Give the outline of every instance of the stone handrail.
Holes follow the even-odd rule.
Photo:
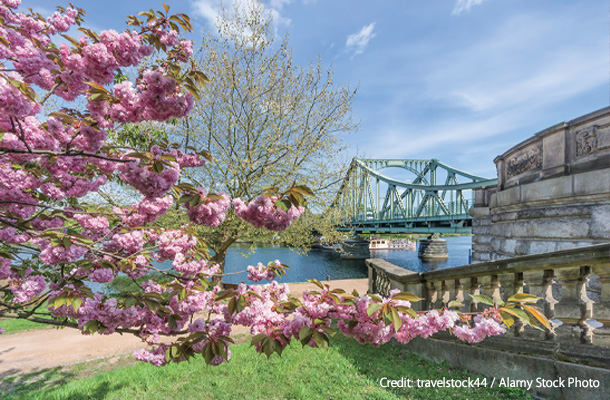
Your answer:
[[[484,294],[494,299],[506,299],[516,293],[531,293],[542,298],[536,305],[544,312],[554,328],[553,332],[535,330],[517,323],[511,329],[509,335],[544,341],[589,344],[605,347],[604,353],[609,353],[610,339],[610,244],[602,244],[548,253],[523,256],[463,266],[441,270],[418,273],[401,268],[380,259],[367,259],[366,263],[369,269],[369,292],[387,295],[392,288],[414,293],[426,300],[413,305],[417,310],[442,308],[455,299],[464,304],[463,312],[482,310],[484,306],[471,299],[470,294]]]

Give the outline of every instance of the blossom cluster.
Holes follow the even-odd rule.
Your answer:
[[[197,194],[193,195],[199,198],[200,205],[191,205],[190,202],[186,202],[187,214],[189,220],[196,224],[214,227],[218,226],[225,220],[227,211],[231,203],[228,195],[222,192],[218,193],[219,198],[213,199],[207,196],[207,192],[203,189],[199,189]]]
[[[282,231],[292,224],[301,215],[304,209],[301,205],[297,207],[293,205],[286,211],[279,209],[275,203],[279,200],[279,196],[269,196],[261,195],[247,205],[243,200],[239,198],[233,199],[233,204],[236,214],[242,219],[249,223],[253,226],[259,228],[263,228],[273,231]]]
[[[271,281],[276,278],[277,274],[276,275],[277,268],[282,268],[282,264],[279,260],[275,260],[275,262],[271,262],[266,266],[260,262],[255,266],[248,266],[247,269],[248,274],[247,277],[250,281],[255,282],[259,282],[262,280],[267,280]]]
[[[410,302],[393,298],[400,293],[394,289],[387,298],[380,297],[381,303],[366,295],[353,299],[339,291],[332,291],[327,288],[320,291],[305,291],[301,302],[296,302],[299,306],[292,312],[282,312],[278,306],[294,300],[291,296],[287,284],[280,285],[275,281],[269,284],[248,286],[242,283],[235,292],[235,297],[243,299],[244,305],[242,309],[231,312],[227,306],[211,297],[199,298],[209,309],[222,317],[216,317],[209,322],[199,319],[188,325],[188,332],[206,332],[206,339],[196,343],[193,347],[196,352],[203,352],[207,344],[229,336],[233,325],[247,326],[254,337],[262,335],[277,342],[279,346],[285,347],[293,340],[300,340],[303,344],[313,347],[319,347],[321,343],[314,338],[315,333],[326,336],[333,320],[337,322],[337,327],[344,335],[353,337],[361,343],[371,343],[376,346],[383,344],[394,338],[401,342],[405,343],[416,337],[427,338],[439,331],[452,330],[459,339],[472,343],[479,341],[480,332],[484,332],[484,336],[492,336],[504,333],[506,328],[493,313],[487,313],[477,316],[474,328],[458,325],[460,317],[457,312],[446,309],[423,312],[414,315],[400,310],[395,313],[401,321],[398,328],[395,322],[387,323],[381,314],[384,306],[410,308]],[[136,355],[139,359],[150,362],[154,365],[164,364],[168,361],[158,356],[166,345],[161,345],[145,351],[139,350]],[[225,360],[221,357],[215,357],[213,366]],[[473,336],[463,335],[464,331],[478,332]],[[378,306],[375,312],[368,311],[373,304]],[[260,342],[256,344],[259,351],[263,347]]]
[[[173,199],[170,195],[163,197],[148,197],[144,198],[139,202],[132,204],[131,208],[126,208],[114,207],[113,210],[115,214],[119,216],[120,220],[127,225],[131,227],[136,227],[141,226],[147,223],[154,222],[159,216],[164,215],[173,203]]]

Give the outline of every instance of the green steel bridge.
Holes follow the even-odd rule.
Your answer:
[[[437,160],[362,159],[354,158],[331,207],[338,208],[343,220],[337,230],[344,231],[379,233],[471,233],[472,219],[468,212],[473,206],[472,189],[497,185],[497,179],[490,179],[470,174],[451,167]],[[410,179],[400,180],[391,178],[380,173],[385,168],[400,168],[403,175],[408,175]]]

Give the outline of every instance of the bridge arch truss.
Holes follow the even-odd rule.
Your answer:
[[[339,230],[360,232],[367,231],[372,233],[381,232],[440,233],[470,233],[472,216],[468,212],[473,205],[472,199],[467,196],[474,189],[497,185],[497,179],[491,179],[478,176],[453,168],[435,159],[427,160],[375,159],[363,159],[353,158],[332,206],[339,208],[344,222]],[[387,168],[400,168],[409,172],[415,177],[407,182],[391,178],[380,172]]]

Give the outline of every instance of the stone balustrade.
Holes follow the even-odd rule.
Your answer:
[[[484,306],[471,298],[468,294],[483,294],[497,300],[505,300],[516,293],[529,293],[541,297],[536,306],[543,311],[554,327],[552,332],[538,330],[518,324],[512,326],[508,337],[560,344],[586,345],[600,348],[594,360],[585,360],[589,364],[610,367],[610,244],[601,244],[549,253],[523,256],[428,272],[418,273],[401,268],[380,259],[368,259],[366,263],[369,269],[369,292],[387,295],[392,288],[414,293],[426,300],[413,305],[416,310],[443,308],[451,301],[456,300],[464,304],[461,312],[481,311]],[[568,353],[580,352],[573,347],[564,347]],[[592,351],[588,349],[583,354],[588,354]]]

